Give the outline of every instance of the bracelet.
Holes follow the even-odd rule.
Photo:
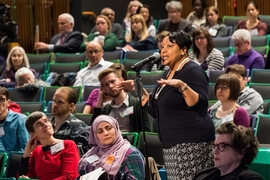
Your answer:
[[[179,92],[182,93],[188,89],[186,88],[190,87],[186,84],[186,85],[183,89],[179,88]]]

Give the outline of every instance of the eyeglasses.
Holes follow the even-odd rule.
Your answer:
[[[89,50],[91,51],[86,51],[87,54],[93,54],[93,53],[97,54],[101,52],[103,50],[95,50],[93,51]]]
[[[229,144],[225,142],[222,142],[218,144],[213,143],[212,146],[212,148],[214,151],[217,146],[217,149],[221,152],[225,151],[226,147],[231,147],[232,149],[232,145]]]
[[[43,127],[43,125],[50,123],[49,122],[49,120],[47,119],[42,120],[44,121],[39,121],[35,123],[34,127],[36,128]]]
[[[0,103],[4,103],[6,100],[6,98],[1,98],[0,96]]]
[[[203,36],[198,36],[200,37],[195,37],[195,39],[196,41],[201,40],[203,40],[207,37]]]
[[[236,47],[240,47],[246,42],[241,42],[237,43],[232,44]]]
[[[220,89],[222,91],[226,91],[229,87],[228,86],[224,86],[223,84],[223,86],[221,85],[219,86],[215,86],[215,89],[216,91]]]

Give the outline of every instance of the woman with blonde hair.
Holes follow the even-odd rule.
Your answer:
[[[139,6],[142,6],[142,3],[141,2],[137,0],[133,0],[132,2],[131,0],[127,8],[127,12],[122,24],[123,29],[126,29],[130,27],[131,25],[131,16],[137,13],[137,10]]]
[[[155,40],[153,36],[149,35],[145,21],[142,15],[138,14],[131,16],[131,33],[125,38],[126,44],[126,45],[124,48],[124,49],[132,51],[145,50],[152,50],[157,49],[156,41]]]
[[[35,70],[30,68],[29,61],[25,51],[22,47],[16,46],[10,50],[10,51],[6,60],[6,67],[2,74],[2,79],[5,79],[5,82],[12,83],[15,85],[16,81],[15,79],[15,75],[16,71],[22,67],[25,67],[30,69],[36,77],[36,73]]]
[[[113,51],[115,50],[117,45],[118,45],[118,40],[115,34],[111,33],[111,28],[112,26],[110,21],[107,16],[103,15],[99,15],[96,20],[96,28],[97,32],[89,34],[86,40],[88,42],[84,42],[81,47],[81,51],[85,51],[86,44],[91,41],[97,41],[102,47],[104,51]]]

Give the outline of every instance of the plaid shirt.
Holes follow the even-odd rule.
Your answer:
[[[78,145],[82,145],[84,153],[85,152],[89,150],[88,140],[89,132],[89,127],[82,121],[78,119],[71,114],[67,117],[67,118],[65,122],[61,125],[59,129],[55,131],[53,136],[58,139],[66,140],[67,139],[72,140]],[[51,120],[53,127],[55,130],[55,125],[54,127],[55,122],[55,118],[54,116]]]

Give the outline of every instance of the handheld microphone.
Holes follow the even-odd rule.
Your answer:
[[[152,63],[159,59],[160,59],[160,54],[157,52],[154,53],[154,54],[136,63],[132,66],[131,67],[132,69],[136,71],[138,70],[143,66],[148,63],[152,62]]]

